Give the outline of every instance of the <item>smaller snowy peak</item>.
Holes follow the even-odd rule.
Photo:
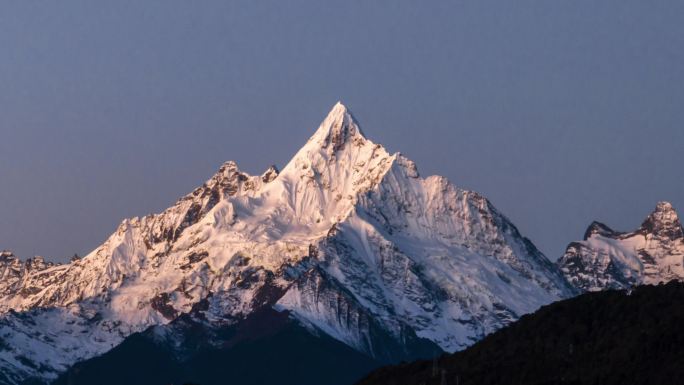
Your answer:
[[[220,167],[218,171],[206,184],[208,187],[213,188],[214,186],[218,186],[225,190],[230,195],[234,195],[238,188],[240,183],[248,180],[249,176],[239,170],[237,163],[233,161],[227,161]]]
[[[586,231],[583,238],[585,241],[594,235],[599,235],[609,237],[611,237],[619,234],[606,225],[600,222],[595,221],[590,224]]]
[[[417,166],[414,161],[410,160],[411,159],[405,157],[402,153],[398,152],[394,156],[395,164],[405,169],[406,175],[411,178],[419,178],[420,176]],[[446,178],[444,178],[444,182],[447,183]]]
[[[34,293],[41,290],[40,283],[27,287],[21,287],[22,283],[30,281],[37,276],[41,276],[46,277],[43,273],[51,268],[60,265],[55,263],[47,261],[42,257],[38,256],[27,259],[23,261],[9,250],[0,252],[0,303],[4,296],[17,294],[26,295],[33,290]],[[0,313],[6,311],[4,304],[0,304]]]
[[[590,291],[609,289],[622,289],[641,284],[655,284],[672,280],[684,280],[684,233],[676,211],[669,202],[659,202],[653,212],[648,216],[637,230],[630,232],[616,232],[600,222],[593,222],[586,231],[583,241],[570,243],[558,263],[567,280],[581,290]]]
[[[350,142],[355,141],[364,141],[365,137],[354,117],[345,105],[340,102],[337,102],[322,123],[319,128],[309,141],[319,145],[324,148],[329,148],[332,152],[336,152]]]
[[[261,179],[263,183],[268,183],[272,181],[279,175],[279,171],[277,167],[275,165],[271,165],[261,176]]]
[[[189,198],[207,193],[208,191],[216,195],[216,198],[221,198],[226,196],[245,195],[254,195],[260,188],[265,183],[272,181],[278,174],[278,170],[275,166],[271,166],[260,176],[253,176],[240,170],[236,162],[232,161],[226,161],[219,169],[204,185],[196,189],[191,195],[185,198]]]
[[[0,276],[2,276],[1,272],[9,267],[13,267],[15,271],[22,265],[22,261],[11,251],[7,250],[0,251]]]
[[[641,226],[641,231],[648,234],[652,234],[658,237],[673,240],[679,239],[684,237],[684,233],[676,211],[670,202],[658,202],[655,209],[646,219]]]
[[[0,261],[5,262],[3,261],[13,260],[17,259],[17,258],[12,251],[8,250],[4,250],[0,251]]]
[[[232,160],[227,160],[229,161],[224,162],[219,169],[218,173],[221,174],[232,173],[240,170],[236,162]]]

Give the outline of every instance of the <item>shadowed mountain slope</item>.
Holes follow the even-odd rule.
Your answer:
[[[465,385],[502,385],[523,384],[528,385],[573,384],[578,385],[591,384],[614,385],[631,384],[679,384],[684,373],[684,334],[681,329],[684,324],[684,284],[674,281],[657,286],[640,286],[631,291],[606,291],[586,294],[546,306],[482,340],[466,350],[431,361],[421,361],[378,369],[357,385],[434,385],[438,384]]]

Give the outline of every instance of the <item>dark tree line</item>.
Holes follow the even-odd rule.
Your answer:
[[[637,287],[629,292],[610,291],[586,294],[543,307],[536,313],[522,317],[518,322],[491,335],[465,351],[443,356],[433,361],[422,361],[379,369],[360,382],[359,385],[437,385],[498,385],[595,384],[599,385],[621,384],[666,384],[683,383],[684,369],[684,283],[672,282],[665,285]]]

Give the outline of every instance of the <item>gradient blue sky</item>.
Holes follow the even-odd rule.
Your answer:
[[[236,160],[242,169],[257,174],[273,163],[282,167],[305,141],[337,99],[349,106],[370,138],[415,160],[423,175],[442,174],[459,186],[483,193],[552,259],[557,259],[568,242],[579,238],[594,218],[622,231],[635,228],[659,200],[668,200],[684,211],[684,26],[684,2],[680,1],[310,1],[162,1],[2,2],[0,13],[0,249],[11,249],[23,257],[39,254],[58,259],[86,253],[106,239],[123,218],[160,211],[207,179],[226,160]]]

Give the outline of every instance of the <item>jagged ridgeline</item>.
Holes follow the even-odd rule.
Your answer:
[[[579,289],[587,291],[595,291],[607,289],[623,289],[642,284],[653,284],[684,279],[684,232],[676,211],[669,202],[659,202],[654,210],[643,222],[637,230],[630,232],[618,232],[599,222],[593,222],[585,232],[584,241],[572,242],[558,262],[559,266],[568,280]]]
[[[29,267],[11,258],[0,259],[0,310],[0,383],[15,384],[30,378],[50,382],[76,363],[104,354],[121,344],[128,337],[152,341],[189,368],[199,354],[234,343],[231,332],[250,328],[251,316],[262,310],[286,315],[288,328],[365,358],[351,374],[359,374],[370,365],[407,360],[441,351],[458,351],[543,305],[575,294],[556,267],[483,196],[457,187],[441,176],[421,177],[415,164],[399,153],[392,154],[366,137],[346,107],[338,102],[311,138],[280,172],[274,166],[256,177],[240,170],[235,162],[227,162],[204,184],[160,214],[125,220],[106,242],[86,256],[63,265],[33,264]],[[130,341],[112,354],[132,346]],[[194,339],[195,333],[210,337]]]

